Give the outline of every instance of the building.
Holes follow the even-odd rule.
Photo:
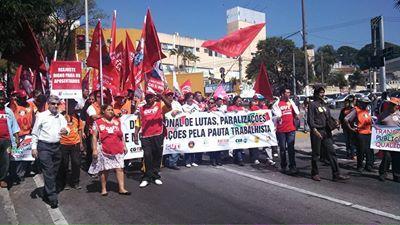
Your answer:
[[[389,60],[386,61],[386,78],[387,88],[390,89],[400,89],[400,57],[399,57],[397,58],[396,58]]]
[[[334,65],[332,67],[330,72],[333,73],[340,73],[344,74],[345,79],[346,79],[347,81],[349,76],[354,74],[355,71],[356,73],[357,68],[355,66],[351,65],[343,65],[341,61],[334,63]]]
[[[158,33],[159,39],[161,43],[161,47],[167,58],[163,60],[164,72],[168,73],[172,71],[173,67],[179,67],[178,71],[193,73],[202,72],[205,84],[220,80],[220,68],[224,66],[226,73],[225,82],[233,78],[239,79],[239,65],[238,60],[201,47],[205,40],[198,39],[193,37],[188,37],[182,36],[177,33],[172,34]],[[265,22],[265,13],[260,12],[240,7],[237,7],[227,10],[227,34],[231,33],[239,29],[252,25]],[[250,63],[253,56],[257,49],[256,46],[260,40],[265,40],[266,36],[266,28],[264,27],[258,35],[242,55],[242,68],[241,66],[242,77],[245,78],[245,74],[246,66]],[[125,31],[128,32],[130,37],[137,44],[141,34],[141,29],[129,29],[117,28],[117,44],[121,41],[125,44]],[[195,60],[186,59],[182,56],[170,55],[170,49],[178,49],[182,51],[189,51],[199,58]],[[85,59],[85,50],[76,48],[76,53],[79,59]],[[111,29],[104,29],[104,36],[110,43]],[[77,35],[85,35],[85,29],[77,29]],[[88,34],[91,38],[93,31],[93,27]]]

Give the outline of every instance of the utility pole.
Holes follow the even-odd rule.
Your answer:
[[[241,86],[242,83],[242,58],[240,55],[238,60],[239,64],[239,80]]]
[[[322,85],[324,85],[324,74],[323,59],[323,54],[321,51],[321,77]]]
[[[302,24],[303,42],[304,53],[305,67],[305,88],[306,96],[308,96],[310,95],[309,88],[309,80],[308,69],[308,65],[307,46],[307,35],[306,28],[305,11],[304,0],[301,1],[302,5]]]
[[[293,94],[294,96],[297,95],[296,84],[296,80],[295,75],[296,77],[295,61],[295,52],[293,52]]]
[[[385,57],[383,56],[382,55],[383,59],[383,65],[384,66],[380,67],[380,91],[382,92],[386,91],[386,74],[385,61]],[[383,15],[382,17],[381,15],[380,26],[381,30],[380,31],[380,37],[381,41],[380,42],[380,46],[379,46],[381,51],[383,51],[385,48],[384,31]]]

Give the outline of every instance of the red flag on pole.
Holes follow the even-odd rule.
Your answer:
[[[17,69],[15,75],[13,79],[14,89],[14,91],[18,91],[20,88],[20,80],[22,72],[23,67],[21,64]]]
[[[262,63],[261,62],[259,74],[257,76],[253,89],[256,93],[263,95],[266,99],[271,100],[273,100],[272,88],[271,87],[265,65]]]
[[[111,61],[107,47],[105,43],[100,21],[99,21],[93,33],[91,46],[90,48],[89,55],[87,59],[87,66],[94,67],[92,68],[100,69],[100,43],[101,43],[102,69],[104,83],[103,85],[108,88],[112,90],[117,90],[119,86],[119,76],[118,72]],[[101,38],[101,42],[100,41]]]
[[[188,93],[192,92],[192,85],[190,80],[186,80],[180,87],[182,93],[184,96],[187,92]]]
[[[81,83],[82,85],[82,90],[89,90],[89,81],[90,73],[91,69],[87,69],[85,77],[83,78]]]
[[[32,69],[33,70],[41,71],[42,73],[46,73],[46,69],[45,62],[42,50],[30,26],[26,20],[23,21],[20,28],[19,26],[19,31],[17,32],[24,45],[25,46],[16,53],[4,52],[2,57],[6,59],[17,63]]]
[[[135,81],[136,87],[143,79],[145,74],[149,72],[153,69],[154,64],[158,61],[167,57],[163,53],[161,49],[161,45],[159,41],[158,35],[151,16],[150,10],[148,9],[145,17],[144,24],[142,31],[142,36],[140,41],[136,50],[135,59],[135,66],[134,71]]]
[[[124,60],[123,62],[124,56],[123,58],[124,52],[124,47],[122,41],[117,45],[117,46],[115,50],[114,56],[114,65],[119,73],[120,75],[120,77],[122,77],[124,65],[123,66]]]
[[[135,49],[131,39],[127,31],[126,33],[125,46],[124,60],[123,67],[124,65],[123,76],[121,80],[122,86],[122,87],[125,92],[128,88],[133,89],[134,89],[134,85],[132,85],[134,81],[133,72],[133,62],[135,55]]]
[[[201,46],[225,55],[227,56],[234,57],[240,56],[250,44],[265,25],[265,23],[261,23],[244,28],[236,31],[218,40],[213,40],[205,41]]]

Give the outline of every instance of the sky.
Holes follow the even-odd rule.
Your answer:
[[[205,40],[222,38],[227,33],[226,16],[226,10],[238,6],[264,12],[266,16],[267,37],[278,36],[286,37],[295,32],[301,30],[302,25],[301,16],[301,0],[295,0],[96,0],[98,7],[108,14],[109,18],[105,19],[103,27],[111,27],[112,11],[117,9],[117,28],[134,28],[141,29],[146,9],[150,8],[156,28],[158,32],[173,34],[177,32],[181,35]],[[370,18],[381,15],[384,17],[384,29],[385,41],[400,45],[400,9],[394,9],[394,0],[305,0],[306,22],[309,31],[308,43],[313,44],[317,47],[327,44],[331,44],[336,48],[345,45],[359,49],[371,42],[370,23]],[[298,34],[288,38],[294,41],[298,47],[302,45],[301,35]]]

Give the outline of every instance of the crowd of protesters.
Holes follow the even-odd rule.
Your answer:
[[[203,153],[172,154],[163,156],[164,127],[163,123],[164,115],[168,112],[175,116],[181,113],[190,113],[198,111],[210,112],[214,111],[227,112],[252,111],[271,108],[276,131],[278,146],[271,146],[272,151],[268,151],[264,148],[249,148],[249,158],[254,165],[260,165],[260,152],[266,153],[266,164],[274,167],[276,158],[280,157],[280,168],[283,173],[290,175],[297,175],[295,144],[296,132],[301,118],[298,103],[292,100],[290,89],[284,87],[280,92],[280,96],[273,101],[269,101],[260,95],[255,95],[247,105],[239,95],[227,100],[221,97],[203,97],[201,92],[187,93],[180,97],[176,96],[174,92],[167,89],[163,94],[145,93],[142,101],[131,89],[125,93],[119,92],[112,94],[109,90],[88,92],[83,90],[83,101],[61,100],[56,96],[34,91],[31,98],[22,90],[12,92],[7,100],[6,92],[0,90],[0,184],[3,188],[23,182],[25,177],[33,173],[42,172],[45,185],[43,198],[53,209],[58,206],[57,193],[67,189],[82,189],[79,183],[81,169],[98,176],[101,184],[100,191],[102,196],[107,196],[107,181],[110,170],[115,170],[120,195],[131,195],[124,185],[124,167],[128,164],[123,160],[127,150],[123,142],[123,135],[119,118],[126,114],[137,114],[139,119],[135,123],[134,143],[142,145],[144,154],[142,171],[143,175],[139,186],[143,188],[152,183],[162,185],[160,170],[162,166],[179,171],[180,158],[186,168],[196,167],[203,163]],[[374,167],[375,156],[369,146],[374,119],[369,106],[370,102],[368,98],[357,99],[349,98],[341,112],[338,121],[331,117],[329,108],[324,100],[325,91],[323,87],[316,87],[313,98],[305,102],[304,126],[310,134],[312,152],[311,167],[312,180],[320,181],[318,163],[322,156],[332,168],[332,181],[342,181],[350,178],[340,173],[336,150],[333,144],[333,131],[341,125],[345,136],[347,155],[351,160],[357,160],[357,171],[375,172]],[[381,102],[376,124],[400,127],[399,99],[391,98]],[[394,181],[399,182],[400,152],[384,151],[382,163],[379,168],[379,179],[384,181],[391,162]],[[234,164],[245,166],[244,149],[227,149],[227,151],[208,152],[211,166],[222,166],[225,158],[232,156]],[[32,156],[37,160],[33,161],[13,161],[10,152],[11,147],[18,147],[20,143],[28,135],[32,135]],[[363,167],[364,155],[367,160]]]

